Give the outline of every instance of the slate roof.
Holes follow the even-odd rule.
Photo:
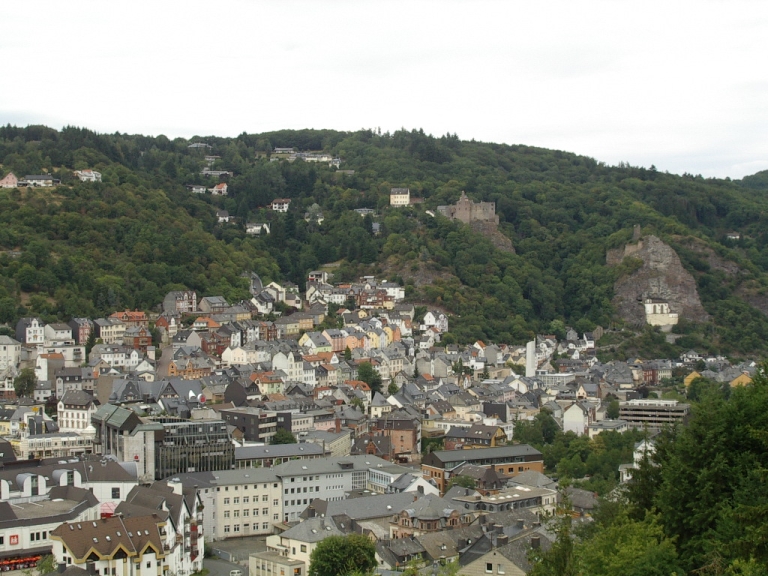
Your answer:
[[[129,556],[137,555],[148,546],[152,547],[159,555],[163,555],[163,542],[160,532],[160,524],[162,520],[156,515],[139,517],[123,518],[115,516],[94,521],[88,521],[77,523],[64,523],[50,533],[51,537],[63,542],[72,556],[82,563],[92,552],[101,558],[112,557],[122,547]]]

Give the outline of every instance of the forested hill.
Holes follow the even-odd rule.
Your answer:
[[[336,281],[371,272],[404,283],[412,300],[443,307],[455,315],[446,341],[487,340],[519,344],[538,332],[561,332],[565,324],[582,331],[621,324],[612,304],[614,284],[630,266],[606,267],[606,251],[629,242],[634,224],[672,246],[695,279],[702,304],[712,320],[704,325],[683,321],[677,331],[685,335],[673,346],[649,329],[613,353],[673,353],[689,347],[731,354],[764,354],[768,335],[768,298],[767,174],[756,174],[740,182],[671,174],[623,165],[612,167],[588,157],[537,148],[464,141],[451,134],[437,139],[417,130],[382,134],[367,130],[349,133],[324,130],[283,131],[230,138],[201,137],[188,140],[118,134],[97,134],[81,128],[0,127],[2,174],[51,174],[63,184],[55,188],[0,189],[0,322],[14,322],[20,315],[35,314],[46,319],[104,315],[122,307],[155,309],[169,289],[193,288],[204,295],[220,294],[233,301],[249,296],[242,272],[253,269],[265,280],[289,279],[303,287],[307,272],[333,262]],[[463,190],[473,201],[495,201],[500,231],[510,239],[515,251],[496,249],[489,239],[434,212],[437,206],[455,203]],[[272,150],[285,147],[303,151],[324,151],[341,159],[340,171],[324,163],[269,161]],[[229,171],[227,198],[191,193],[185,185],[204,184],[212,188],[219,179],[200,175],[204,168]],[[389,208],[390,188],[405,187],[424,202],[408,208]],[[270,222],[271,235],[258,237],[245,235],[245,222]],[[104,174],[102,183],[81,183],[73,172],[92,168]],[[267,208],[274,198],[291,198],[290,211],[280,215]],[[237,223],[218,223],[216,210],[227,210]],[[361,217],[354,208],[375,208],[375,216]],[[211,146],[190,148],[192,142]]]

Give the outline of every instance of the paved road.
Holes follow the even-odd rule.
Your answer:
[[[229,576],[231,570],[238,569],[242,571],[243,576],[248,576],[249,569],[248,571],[247,561],[244,565],[240,564],[236,564],[219,559],[215,559],[205,558],[202,566],[210,571],[209,576]]]
[[[172,360],[173,353],[173,349],[172,345],[168,345],[160,350],[161,355],[158,361],[157,366],[157,370],[156,375],[158,379],[164,378],[168,376],[168,369],[169,365]]]

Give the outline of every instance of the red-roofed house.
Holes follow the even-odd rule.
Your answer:
[[[222,182],[222,183],[217,184],[212,188],[209,189],[212,195],[221,196],[228,196],[228,188],[227,184]]]

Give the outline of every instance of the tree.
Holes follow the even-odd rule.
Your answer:
[[[381,392],[382,384],[381,376],[375,370],[370,362],[363,362],[358,365],[358,379],[367,383],[372,391],[380,393]]]
[[[612,399],[608,404],[606,411],[606,417],[610,419],[618,419],[620,412],[619,407],[619,403],[617,399]]]
[[[701,402],[695,404],[689,424],[680,430],[669,447],[660,454],[658,442],[654,456],[661,469],[661,482],[654,501],[667,534],[675,539],[681,561],[687,570],[695,570],[712,563],[714,554],[721,556],[726,563],[753,559],[764,565],[768,564],[768,532],[765,521],[768,504],[765,488],[768,472],[768,364],[763,362],[749,385],[734,388],[728,400],[717,394],[705,395]]]
[[[392,382],[390,382],[387,389],[387,394],[392,395],[396,394],[399,390],[398,386],[397,385],[393,380]]]
[[[345,361],[350,361],[352,358],[352,354],[350,349],[349,346],[346,346],[344,352],[344,357]]]
[[[283,428],[278,428],[275,434],[271,440],[271,444],[275,445],[282,444],[292,444],[297,443],[297,441],[293,434],[287,430]]]
[[[551,519],[548,528],[557,537],[548,550],[540,548],[531,551],[530,556],[532,567],[528,574],[532,576],[574,576],[578,573],[574,561],[574,544],[570,501],[565,490],[568,482],[561,484],[561,503],[558,510],[559,516]]]
[[[344,536],[330,536],[320,541],[310,556],[309,576],[347,576],[355,573],[372,574],[377,566],[375,546],[368,538],[360,534],[351,534]]]
[[[44,575],[53,572],[56,568],[56,562],[55,557],[51,554],[47,554],[38,561],[36,566],[40,575]]]
[[[448,489],[457,486],[465,488],[475,489],[477,486],[475,479],[465,475],[459,475],[451,478],[448,485]]]
[[[33,394],[37,384],[37,378],[34,369],[30,368],[24,368],[14,380],[13,383],[15,392],[17,397],[31,397]]]
[[[575,564],[580,573],[595,576],[611,576],[616,574],[640,576],[664,576],[682,572],[673,542],[665,536],[663,528],[656,517],[649,514],[641,521],[630,520],[625,514],[620,514],[611,524],[599,531],[591,538],[575,545]]]

